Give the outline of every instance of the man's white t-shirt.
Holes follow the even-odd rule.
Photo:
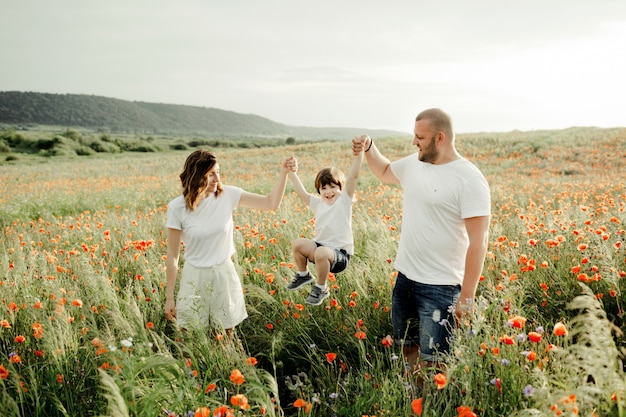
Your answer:
[[[311,195],[309,205],[310,209],[315,213],[315,236],[314,241],[324,246],[336,249],[344,249],[348,254],[352,255],[354,251],[354,245],[352,227],[352,208],[355,198],[350,198],[346,192],[342,192],[333,204],[326,204],[320,196]]]
[[[463,282],[466,254],[469,245],[469,241],[464,223],[467,218],[490,215],[491,205],[489,186],[484,176],[475,165],[463,158],[441,165],[437,165],[420,161],[418,152],[391,163],[391,170],[400,181],[403,188],[403,209],[401,233],[395,268],[410,279],[421,283],[437,285],[457,285]]]
[[[183,195],[174,198],[168,205],[166,227],[182,231],[182,239],[185,245],[184,257],[186,262],[197,268],[210,267],[223,263],[235,253],[235,249],[233,237],[234,230],[232,212],[238,205],[243,189],[232,186],[224,186],[222,193],[217,197],[213,194],[201,201],[196,209],[192,211],[187,210]]]

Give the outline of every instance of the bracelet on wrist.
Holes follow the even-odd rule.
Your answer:
[[[373,142],[373,141],[374,140],[370,139],[370,143],[368,147],[364,152],[368,152],[372,146]]]

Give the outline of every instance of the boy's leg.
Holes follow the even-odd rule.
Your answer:
[[[313,259],[313,257],[316,245],[312,240],[302,238],[298,238],[292,242],[292,254],[296,267],[296,274],[286,288],[292,290],[298,289],[314,280],[314,279],[308,270],[308,262]]]
[[[316,264],[317,278],[316,283],[321,286],[325,286],[329,275],[332,264],[335,259],[335,253],[333,249],[328,247],[320,246],[315,249],[314,254],[315,266]]]
[[[316,245],[312,240],[302,238],[298,238],[292,242],[292,255],[297,268],[297,272],[307,272],[308,263],[309,259],[314,259],[314,256]]]

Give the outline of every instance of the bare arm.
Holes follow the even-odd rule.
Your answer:
[[[243,191],[239,201],[239,205],[250,208],[262,210],[275,210],[279,208],[286,187],[287,177],[288,173],[293,169],[294,163],[297,167],[297,162],[294,157],[289,157],[282,165],[280,173],[272,190],[268,195],[264,196],[259,194]]]
[[[166,298],[164,310],[166,318],[170,321],[176,319],[175,294],[174,295],[178,271],[178,267],[180,251],[181,231],[176,229],[168,228],[167,231],[167,248],[166,271]]]
[[[456,307],[456,314],[459,319],[463,310],[468,309],[474,299],[481,273],[483,269],[488,243],[488,233],[490,216],[479,216],[465,219],[465,225],[469,239],[469,245],[466,257],[464,279],[462,284],[460,297]]]
[[[352,142],[353,144],[353,151],[355,155],[362,150],[364,151],[367,162],[371,170],[380,181],[384,183],[399,184],[400,182],[398,178],[393,173],[390,167],[390,162],[377,148],[370,137],[366,135],[362,135],[354,138]]]
[[[356,191],[358,179],[364,155],[364,151],[359,151],[361,152],[356,153],[354,159],[347,176],[345,191],[351,199]]]
[[[299,197],[307,206],[310,204],[310,200],[311,194],[307,192],[302,183],[297,173],[293,171],[289,173],[289,178],[294,188],[294,190]]]

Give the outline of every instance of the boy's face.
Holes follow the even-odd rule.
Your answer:
[[[323,186],[319,190],[320,197],[322,198],[322,201],[328,204],[333,204],[337,199],[343,190],[336,184],[328,184]]]

